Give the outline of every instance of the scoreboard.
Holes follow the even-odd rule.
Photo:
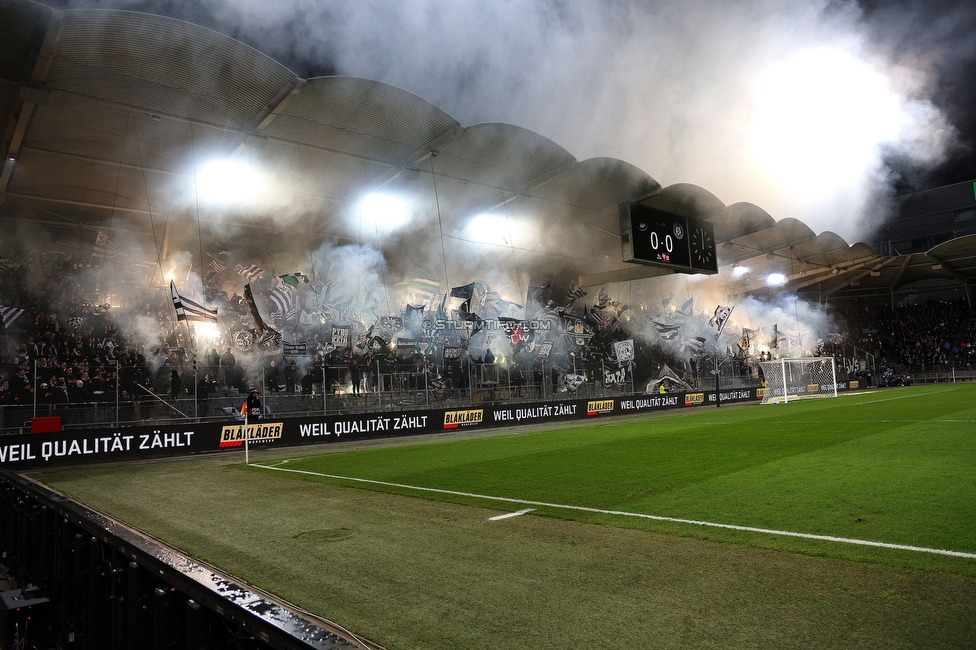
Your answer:
[[[675,272],[690,273],[717,274],[718,268],[713,226],[707,222],[639,204],[623,203],[619,207],[619,213],[623,261],[669,268]]]

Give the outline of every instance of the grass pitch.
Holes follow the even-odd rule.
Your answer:
[[[240,455],[43,474],[43,481],[264,588],[392,648],[525,647],[976,647],[976,558],[811,539],[556,507],[573,506],[976,554],[976,385],[945,384],[768,406],[684,410],[652,417],[596,420],[581,426],[511,431],[462,439],[452,436],[252,454],[252,461],[279,469],[240,466]],[[531,514],[492,521],[492,516],[532,507]]]

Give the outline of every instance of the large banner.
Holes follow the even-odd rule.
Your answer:
[[[243,449],[246,437],[249,448],[287,447],[334,442],[341,440],[392,437],[470,428],[485,428],[609,416],[687,407],[715,405],[716,391],[692,393],[543,401],[519,404],[475,405],[453,408],[396,411],[354,415],[332,415],[293,417],[266,415],[256,422],[249,422],[246,434],[244,424],[229,415],[226,422],[184,423],[173,422],[165,425],[111,428],[0,436],[0,470],[18,470],[122,461],[130,459],[157,458]],[[764,389],[751,388],[723,391],[718,395],[722,403],[758,401]]]

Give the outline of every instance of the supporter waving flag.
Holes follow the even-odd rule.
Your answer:
[[[735,306],[728,306],[718,305],[712,317],[709,321],[709,326],[710,326],[716,329],[716,339],[720,336]]]
[[[655,328],[662,339],[668,340],[672,340],[676,338],[681,328],[681,324],[666,324],[652,319],[652,322]]]
[[[66,319],[67,324],[71,330],[78,330],[84,322],[86,322],[90,315],[86,313],[87,314],[76,316],[70,317]]]
[[[173,281],[171,281],[171,290],[172,298],[177,314],[178,321],[185,321],[206,322],[217,323],[217,308],[209,308],[196,302],[180,296]]]

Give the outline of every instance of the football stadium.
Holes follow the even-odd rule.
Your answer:
[[[247,649],[654,648],[976,648],[976,382],[976,180],[900,196],[890,219],[857,242],[745,201],[726,204],[705,187],[685,182],[662,184],[633,162],[609,156],[580,158],[542,133],[503,122],[464,123],[427,99],[385,81],[337,74],[302,75],[245,41],[165,13],[0,0],[0,113],[5,119],[0,184],[0,650],[71,648]]]

